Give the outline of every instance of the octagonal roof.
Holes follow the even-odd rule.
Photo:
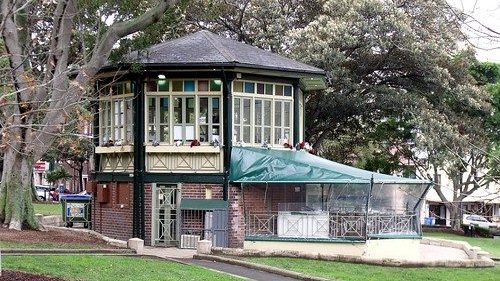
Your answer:
[[[203,30],[195,33],[161,43],[139,51],[134,51],[127,56],[127,60],[148,65],[165,66],[225,66],[272,70],[302,73],[306,74],[325,75],[323,70],[276,54],[241,42],[219,36],[211,32]]]

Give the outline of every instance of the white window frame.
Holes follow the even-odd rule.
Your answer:
[[[254,146],[262,146],[265,141],[267,145],[277,147],[283,146],[285,141],[289,144],[293,137],[293,95],[294,88],[289,84],[263,82],[259,81],[241,80],[235,80],[233,83],[233,105],[233,120],[232,129],[233,135],[232,139],[233,145],[241,144],[242,139],[247,144]],[[243,99],[250,99],[250,124],[248,125],[243,125]],[[269,84],[273,84],[273,95],[263,94],[257,94],[257,83]],[[286,86],[290,86],[292,91],[292,96],[287,96],[275,95],[276,85]],[[271,102],[270,119],[270,125],[264,125],[265,108],[264,104],[267,100]],[[261,101],[262,107],[262,121],[261,125],[256,125],[256,101]],[[281,125],[279,126],[275,125],[275,106],[276,102],[281,102]],[[284,126],[285,117],[284,116],[284,103],[288,101],[290,105],[289,120],[289,126]],[[254,88],[254,93],[245,93],[245,82],[255,83]],[[243,139],[244,127],[249,126],[250,128],[250,138],[248,142]],[[243,82],[243,92],[235,92],[234,82]],[[281,132],[280,140],[282,141],[275,142],[275,130],[280,128]],[[261,128],[261,142],[256,142],[256,128]],[[270,128],[270,136],[268,140],[265,139],[265,128]],[[284,131],[285,129],[289,129],[289,135],[287,140],[285,140]],[[236,122],[235,114],[239,114],[240,117],[239,122]],[[238,107],[236,106],[238,102],[240,103],[239,112],[236,111]],[[296,142],[299,140],[292,140]]]

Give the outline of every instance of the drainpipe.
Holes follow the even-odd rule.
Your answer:
[[[228,202],[229,187],[229,183],[230,161],[231,157],[232,137],[232,81],[234,80],[234,76],[228,77],[227,73],[222,68],[222,76],[223,98],[223,144],[222,142],[223,148],[224,157],[223,162],[223,200]]]

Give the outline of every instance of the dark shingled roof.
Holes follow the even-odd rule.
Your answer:
[[[323,70],[258,48],[250,45],[219,36],[208,31],[200,31],[195,33],[179,38],[155,45],[144,50],[132,52],[128,55],[128,59],[138,63],[158,65],[176,65],[197,66],[212,65],[241,67],[245,67],[257,69],[264,69],[321,75],[325,74]]]

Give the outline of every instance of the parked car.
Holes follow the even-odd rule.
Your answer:
[[[51,188],[50,186],[40,185],[35,185],[35,189],[37,194],[37,198],[42,201],[48,201],[52,199],[51,194]]]
[[[466,226],[471,225],[475,226],[473,227],[478,227],[488,229],[491,227],[496,228],[497,226],[496,224],[489,221],[485,218],[483,216],[470,214],[467,214],[463,215],[463,222],[462,224]]]

